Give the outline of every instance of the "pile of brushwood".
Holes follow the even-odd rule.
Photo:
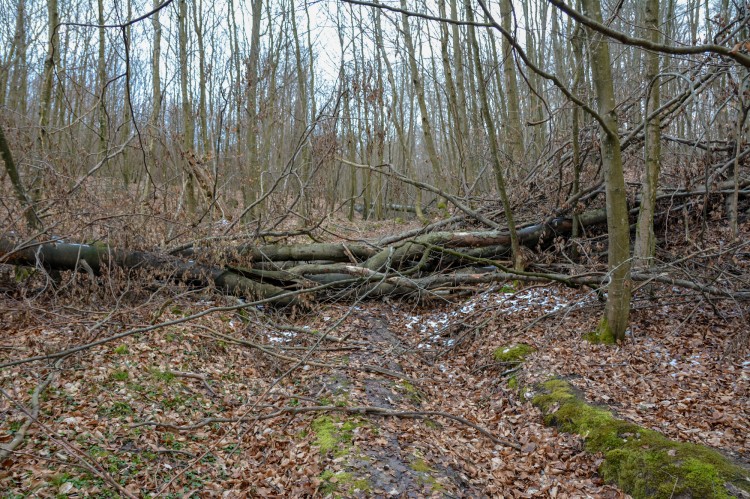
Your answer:
[[[330,242],[254,244],[216,245],[208,238],[174,247],[147,252],[114,247],[100,242],[89,244],[66,242],[56,237],[23,240],[8,234],[0,237],[0,259],[3,263],[41,268],[51,272],[75,271],[98,275],[112,267],[145,271],[154,278],[180,281],[196,287],[211,287],[250,301],[271,302],[277,305],[308,305],[321,296],[338,299],[386,296],[408,296],[422,301],[435,296],[445,297],[466,292],[474,286],[511,279],[519,281],[555,281],[570,286],[588,286],[595,288],[607,283],[606,269],[578,265],[544,264],[537,254],[546,248],[557,249],[570,263],[565,248],[576,252],[569,239],[575,223],[584,234],[601,234],[607,220],[604,208],[593,208],[602,191],[600,184],[578,194],[545,219],[517,226],[517,235],[527,257],[526,270],[511,269],[502,262],[510,254],[511,242],[509,231],[498,220],[504,220],[502,210],[490,207],[474,210],[453,199],[459,214],[425,226],[378,240],[357,240]],[[721,272],[721,277],[699,280],[658,267],[656,271],[632,273],[634,281],[655,281],[688,288],[712,295],[744,299],[750,298],[750,288],[732,272]],[[667,226],[666,221],[686,218],[691,210],[697,225],[701,222],[701,211],[712,196],[721,198],[721,189],[709,192],[699,189],[690,191],[671,190],[660,193],[661,209],[656,218],[657,226]],[[740,184],[741,201],[747,204],[750,182]],[[635,221],[639,200],[633,199],[630,223]],[[728,250],[744,255],[741,244]],[[748,206],[742,206],[742,217],[747,217]],[[574,218],[571,214],[573,206],[580,211]],[[579,239],[573,245],[583,247]]]

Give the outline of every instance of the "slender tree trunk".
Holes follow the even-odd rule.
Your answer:
[[[103,0],[97,0],[98,17],[97,17],[99,25],[98,32],[98,44],[97,75],[99,96],[98,122],[99,120],[99,152],[102,157],[106,155],[108,140],[108,124],[106,100],[107,73],[106,68],[105,50],[106,34],[103,25],[105,24]]]
[[[39,124],[39,130],[38,141],[42,151],[46,151],[49,146],[49,130],[51,107],[51,100],[53,83],[55,55],[59,50],[59,38],[58,33],[59,15],[58,4],[57,0],[47,0],[48,22],[48,47],[45,61],[42,88],[40,97]]]
[[[190,94],[188,86],[188,72],[187,37],[188,10],[186,0],[179,0],[178,26],[181,102],[183,126],[183,148],[185,171],[185,193],[187,210],[189,214],[194,214],[197,208],[197,202],[195,190],[195,178],[190,161],[190,157],[194,149],[194,127]]]
[[[206,88],[207,83],[206,76],[205,52],[204,45],[203,20],[203,0],[198,0],[193,7],[193,14],[192,19],[198,47],[199,73],[199,96],[198,113],[200,129],[201,150],[205,154],[209,154],[211,150],[211,145],[209,141],[207,109]]]
[[[0,158],[4,163],[6,171],[13,187],[16,196],[24,211],[24,215],[27,221],[28,226],[33,229],[40,229],[42,225],[41,221],[38,217],[28,196],[21,180],[2,127],[0,125]]]
[[[300,149],[295,162],[299,162],[299,170],[302,200],[302,213],[305,218],[311,215],[309,208],[310,195],[304,190],[310,179],[311,164],[310,151],[305,138],[308,125],[308,96],[306,66],[303,61],[302,50],[302,45],[297,26],[297,16],[293,3],[291,3],[289,16],[291,21],[294,52],[295,72],[297,79],[296,99],[294,105],[294,122],[293,139]]]
[[[616,113],[616,107],[609,49],[607,42],[600,35],[592,33],[591,47],[589,52],[591,69],[598,100],[598,111],[607,128],[601,130],[601,153],[605,179],[608,236],[608,262],[610,282],[607,289],[606,316],[602,321],[601,333],[610,335],[618,341],[624,340],[629,318],[631,293],[630,270],[630,246],[627,202]],[[582,0],[585,14],[601,24],[602,18],[600,0]]]
[[[467,30],[479,82],[479,96],[482,107],[482,112],[488,136],[488,140],[493,161],[493,169],[495,174],[497,189],[503,206],[510,235],[513,265],[516,270],[522,270],[524,266],[522,259],[511,206],[507,194],[498,145],[496,131],[487,96],[486,85],[483,84],[484,80],[483,72],[479,54],[479,46],[476,38],[474,26],[469,25]],[[466,7],[467,20],[472,23],[474,18],[471,6],[467,0]]]
[[[653,263],[655,248],[654,217],[660,167],[660,151],[661,133],[659,116],[655,116],[646,125],[644,150],[645,162],[645,171],[643,177],[641,198],[636,237],[634,248],[634,264],[637,268],[650,267]],[[655,52],[647,52],[646,57],[646,71],[644,77],[647,87],[645,109],[645,117],[651,116],[660,106],[660,86],[658,80],[660,55]],[[649,39],[655,43],[660,43],[659,18],[659,0],[648,0],[645,6],[645,26],[648,31]]]
[[[128,88],[132,80],[132,74],[124,79],[122,119],[123,119],[122,131],[122,135],[123,140],[127,140],[131,132],[131,122],[133,118],[131,115],[131,103],[130,98],[132,89]],[[122,155],[122,167],[124,187],[127,190],[134,177],[130,160],[130,151],[126,149]],[[129,51],[132,46],[132,41],[131,37],[132,31],[130,26],[126,27],[124,36],[127,41]],[[127,19],[128,23],[132,18],[132,0],[127,0]],[[132,65],[129,69],[132,73]]]
[[[403,100],[399,96],[399,92],[392,65],[386,51],[382,49],[384,47],[382,30],[381,11],[377,9],[375,20],[375,33],[377,46],[381,47],[382,54],[382,60],[385,66],[387,79],[392,92],[390,113],[391,117],[391,121],[395,130],[401,154],[403,158],[405,172],[413,172],[413,160],[409,144],[409,138],[407,133],[404,128],[403,111]],[[423,219],[421,212],[420,199],[415,205],[419,210],[417,213],[418,218]]]
[[[446,91],[448,102],[448,112],[453,118],[454,127],[445,127],[449,133],[449,141],[456,144],[457,153],[455,158],[451,161],[459,171],[459,178],[464,186],[466,185],[466,172],[464,171],[466,155],[464,139],[462,135],[461,120],[458,108],[458,97],[456,91],[451,64],[449,50],[449,32],[447,24],[443,23],[440,27],[441,31],[440,41],[442,66],[444,74]],[[441,17],[446,17],[445,0],[439,0],[439,12]]]
[[[523,162],[525,150],[521,117],[519,93],[516,77],[516,69],[512,49],[509,42],[503,37],[502,41],[503,67],[505,78],[505,95],[508,108],[508,122],[506,126],[506,149],[515,166]],[[511,32],[511,19],[512,13],[511,0],[501,0],[500,4],[501,24],[506,31]]]
[[[156,138],[161,129],[160,120],[162,95],[160,71],[161,63],[161,39],[162,35],[159,15],[161,11],[156,11],[151,18],[154,35],[152,50],[151,72],[152,78],[151,93],[152,105],[151,114],[149,118],[149,127],[148,150],[149,156],[153,161],[155,154]],[[148,178],[145,178],[145,185],[143,192],[142,201],[147,200],[151,193],[152,184],[155,180],[146,173]],[[160,3],[160,0],[152,0],[152,6],[155,10]]]
[[[383,59],[384,55],[382,45],[376,41],[376,70],[377,86],[375,96],[375,121],[374,125],[376,142],[375,147],[375,165],[383,164],[384,160],[384,149],[386,136],[385,117],[385,109],[383,96],[385,91],[383,77]],[[375,183],[375,217],[379,220],[383,218],[383,175],[377,172]],[[373,12],[373,18],[377,17],[377,12]]]
[[[247,65],[247,100],[248,120],[246,140],[247,144],[247,178],[246,185],[243,190],[245,192],[244,201],[245,205],[251,204],[261,195],[260,182],[261,167],[259,158],[257,137],[260,132],[260,125],[258,117],[258,90],[259,74],[261,18],[263,10],[263,0],[251,0],[252,18],[250,48]]]
[[[573,161],[574,174],[573,183],[573,195],[577,195],[580,189],[581,162],[580,149],[581,107],[576,105],[573,109],[572,124],[572,135]],[[583,41],[583,34],[581,26],[577,24],[572,36],[573,54],[573,59],[575,66],[575,73],[573,87],[575,94],[580,96],[585,77],[584,72]],[[578,210],[574,207],[573,216],[573,225],[571,237],[573,240],[573,245],[572,250],[574,258],[578,256],[578,247],[575,240],[579,234],[579,219]]]
[[[434,176],[434,184],[442,187],[442,182],[443,174],[437,152],[425,97],[425,93],[421,77],[417,63],[417,55],[411,33],[408,16],[402,13],[402,27],[412,81],[421,115],[421,122],[422,130],[425,146]],[[401,0],[401,8],[406,10],[408,7],[405,0]]]
[[[27,61],[27,53],[26,48],[27,44],[26,27],[26,0],[18,0],[14,35],[12,44],[10,48],[6,62],[0,70],[0,108],[6,104],[6,91],[9,95],[8,100],[12,108],[23,114],[26,113],[27,73],[26,69]],[[10,88],[7,87],[10,81]]]
[[[469,121],[467,113],[466,88],[465,81],[465,66],[459,26],[456,24],[451,24],[453,59],[453,63],[455,67],[455,86],[457,101],[457,114],[458,132],[463,145],[463,150],[467,157],[463,159],[468,163],[467,169],[474,178],[479,174],[479,168],[474,156],[471,152],[471,139]],[[450,4],[450,18],[455,21],[458,21],[459,17],[457,0],[449,0]]]

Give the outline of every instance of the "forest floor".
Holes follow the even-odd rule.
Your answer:
[[[201,317],[110,342],[56,362],[29,363],[0,370],[0,443],[8,443],[22,430],[26,438],[0,466],[0,488],[4,497],[119,497],[301,497],[305,496],[386,497],[627,497],[617,488],[603,483],[596,472],[602,457],[585,452],[582,438],[544,426],[540,412],[525,399],[525,388],[552,375],[563,376],[583,391],[588,401],[610,407],[620,417],[661,432],[671,438],[709,445],[744,463],[750,462],[750,363],[747,303],[707,302],[698,294],[660,286],[636,295],[628,340],[620,346],[594,345],[582,338],[598,324],[604,306],[592,290],[510,283],[480,290],[455,301],[421,305],[389,299],[317,304],[311,310],[282,314],[267,309],[217,310]],[[136,327],[173,320],[211,308],[236,305],[238,301],[204,290],[175,289],[166,297],[146,289],[130,297],[126,279],[117,276],[118,288],[88,284],[84,275],[69,289],[38,294],[11,288],[0,299],[0,363],[50,353]],[[523,342],[535,349],[522,366],[496,361],[495,353]],[[36,422],[25,429],[23,411],[37,412]],[[32,393],[46,380],[50,380],[35,405]]]

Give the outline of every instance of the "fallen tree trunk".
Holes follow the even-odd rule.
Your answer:
[[[147,271],[155,275],[199,286],[213,286],[225,293],[255,299],[270,299],[281,305],[297,304],[309,301],[307,289],[322,285],[341,296],[415,295],[421,298],[437,293],[450,294],[452,289],[512,279],[527,281],[557,281],[569,286],[584,285],[598,287],[606,276],[600,273],[576,277],[553,273],[514,272],[494,259],[510,253],[510,234],[504,230],[468,231],[443,231],[391,238],[392,243],[337,243],[246,245],[222,251],[217,261],[231,263],[212,265],[210,251],[203,252],[198,248],[184,252],[189,258],[138,251],[127,251],[103,245],[74,244],[57,241],[35,242],[21,246],[13,237],[0,237],[0,263],[43,267],[55,270],[88,271],[97,275],[110,266]],[[517,232],[521,243],[530,248],[548,245],[557,237],[568,235],[573,227],[572,219],[560,217],[519,228]],[[633,274],[635,280],[652,280],[695,290],[716,296],[729,296],[739,299],[750,298],[749,290],[725,288],[678,280],[665,275]],[[579,223],[585,228],[606,222],[605,209],[598,209],[579,214]],[[684,193],[679,191],[663,195],[683,197]],[[205,262],[189,259],[199,254]],[[465,270],[467,266],[484,267],[478,270]],[[695,191],[692,195],[706,195],[705,191]]]
[[[56,241],[38,242],[19,246],[19,242],[9,237],[0,237],[0,261],[16,265],[38,266],[54,270],[89,271],[98,275],[109,266],[146,270],[160,276],[200,286],[213,286],[232,295],[266,299],[281,295],[290,290],[298,290],[321,284],[335,285],[340,290],[351,287],[346,293],[357,295],[416,294],[452,283],[488,283],[487,275],[472,279],[466,276],[437,278],[424,271],[429,260],[444,258],[446,249],[465,250],[473,248],[492,247],[495,253],[511,246],[507,231],[494,230],[473,232],[431,232],[378,250],[373,244],[321,243],[305,245],[286,245],[242,246],[235,251],[249,256],[253,262],[299,262],[295,265],[280,265],[278,270],[265,268],[219,267],[169,255],[137,251],[127,251],[103,245],[74,244]],[[571,230],[572,221],[561,218],[522,228],[518,231],[521,242],[533,248]],[[581,216],[583,226],[600,223],[606,219],[603,210],[595,210]],[[280,305],[301,303],[302,298],[285,296],[278,299]],[[477,260],[473,257],[461,258],[454,255],[450,259],[467,265]]]
[[[111,265],[134,270],[140,269],[154,272],[158,275],[201,286],[212,285],[223,291],[233,295],[269,298],[283,294],[285,290],[272,285],[246,278],[236,273],[222,269],[155,253],[118,250],[105,245],[95,245],[52,242],[28,244],[24,247],[19,247],[17,242],[9,238],[0,237],[0,262],[16,265],[39,266],[55,270],[84,270],[99,274],[106,268]],[[279,302],[284,305],[298,303],[299,297],[280,297]]]

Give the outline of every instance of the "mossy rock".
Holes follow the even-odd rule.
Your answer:
[[[695,498],[716,499],[734,497],[730,491],[740,490],[750,492],[750,470],[737,465],[717,451],[701,445],[672,441],[659,433],[616,418],[609,410],[585,403],[582,396],[566,380],[553,379],[535,387],[535,394],[531,397],[533,404],[543,412],[546,423],[567,432],[579,434],[584,437],[588,452],[602,452],[605,459],[598,471],[606,481],[615,484],[635,498]]]
[[[521,363],[530,355],[536,351],[536,349],[528,344],[520,343],[514,345],[498,347],[493,353],[493,357],[497,362],[516,363]]]

